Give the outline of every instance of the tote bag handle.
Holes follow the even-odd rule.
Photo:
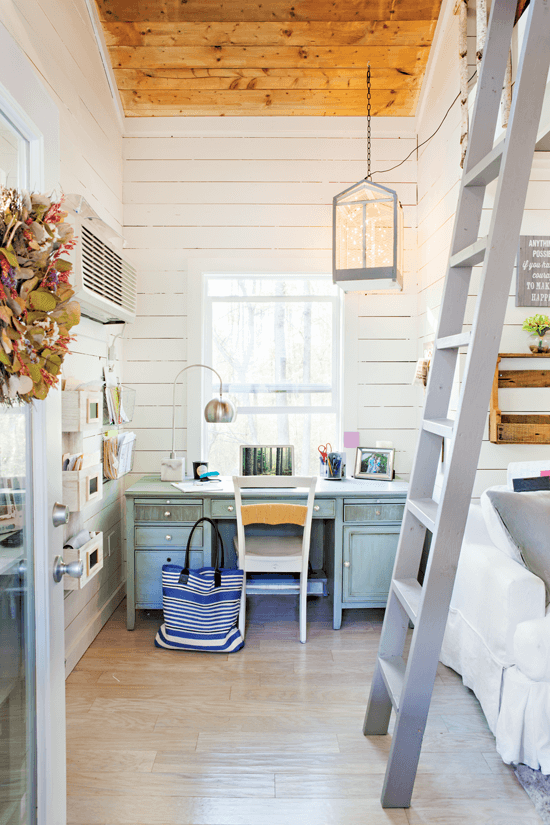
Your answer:
[[[216,524],[213,520],[207,517],[203,517],[195,522],[190,532],[187,543],[185,561],[185,566],[180,575],[179,580],[179,584],[187,584],[189,573],[190,551],[192,535],[197,527],[203,522],[207,522],[211,524],[214,530],[216,538],[216,552],[215,563],[214,586],[221,587],[221,574],[219,568],[224,566],[224,548],[223,541]]]

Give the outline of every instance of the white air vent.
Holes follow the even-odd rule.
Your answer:
[[[76,293],[75,297],[80,303],[83,314],[103,322],[116,321],[134,322],[136,312],[136,296],[137,274],[135,269],[107,239],[102,237],[101,230],[93,225],[93,221],[77,217],[72,219],[78,240],[72,255],[74,269],[73,280]]]

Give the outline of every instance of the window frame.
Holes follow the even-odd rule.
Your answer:
[[[312,278],[319,277],[331,279],[330,269],[306,259],[294,259],[290,261],[279,261],[276,265],[267,267],[265,260],[234,260],[222,268],[217,260],[191,260],[187,274],[189,306],[193,306],[198,311],[188,314],[188,347],[186,364],[202,363],[211,364],[211,344],[207,349],[206,342],[211,340],[211,312],[206,305],[212,296],[207,296],[207,281],[209,277],[246,278]],[[187,403],[187,419],[186,448],[188,462],[195,460],[206,460],[206,448],[208,444],[207,424],[202,414],[205,404],[212,398],[210,374],[207,370],[190,370],[187,374],[187,398],[200,398],[200,403]],[[310,299],[333,302],[333,340],[332,353],[333,397],[331,406],[307,406],[307,414],[334,414],[336,418],[336,431],[341,434],[343,418],[343,365],[344,303],[342,294],[339,289],[337,294],[332,296],[304,296]],[[276,407],[245,407],[238,410],[247,413],[276,414]],[[305,407],[292,406],[284,409],[285,414],[301,414]],[[303,302],[304,297],[288,296],[284,301],[294,297]],[[265,296],[266,300],[272,301],[271,296]],[[198,445],[198,449],[189,445]]]

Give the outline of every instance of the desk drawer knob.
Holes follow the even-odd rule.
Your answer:
[[[227,508],[229,512],[233,512],[234,508],[234,506],[233,505],[229,505]]]
[[[375,510],[375,512],[376,516],[380,516],[381,515],[381,511],[382,510],[379,509]]]
[[[344,567],[349,568],[350,568],[351,564],[349,561],[345,561],[344,563]]]
[[[313,509],[316,511],[319,511],[320,507],[319,505],[314,505]]]
[[[171,516],[171,512],[169,511],[165,511],[164,514],[165,517],[169,517]]]
[[[172,536],[171,535],[167,535],[166,534],[165,539],[169,541],[172,540]]]

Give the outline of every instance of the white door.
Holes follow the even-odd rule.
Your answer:
[[[27,406],[0,407],[0,824],[5,825],[65,825],[66,818],[63,582],[55,583],[53,577],[53,558],[62,551],[62,530],[52,525],[53,502],[61,500],[61,461],[60,391],[52,391],[46,401]],[[13,98],[0,87],[0,182],[7,186],[40,191],[44,185],[40,172],[44,167],[42,136]]]

